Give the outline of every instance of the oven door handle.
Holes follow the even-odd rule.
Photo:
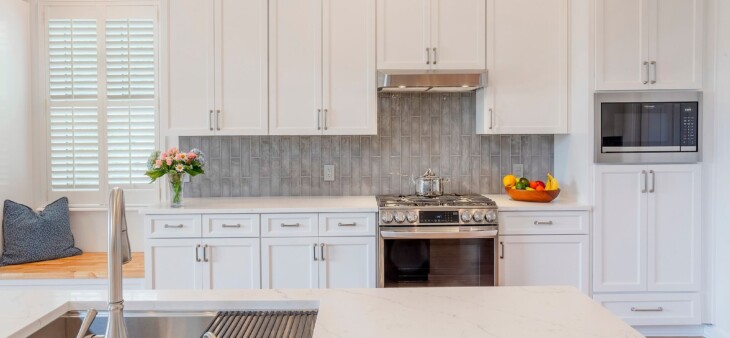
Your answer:
[[[387,230],[381,230],[380,232],[382,239],[462,239],[485,238],[497,238],[498,230],[481,230],[459,231],[409,231]]]

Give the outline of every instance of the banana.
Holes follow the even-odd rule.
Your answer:
[[[558,190],[559,188],[559,184],[557,180],[549,173],[547,174],[548,178],[548,183],[547,181],[545,190]]]

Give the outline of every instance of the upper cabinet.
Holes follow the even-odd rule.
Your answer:
[[[477,93],[477,134],[559,134],[568,132],[568,0],[487,0],[487,53],[488,85]]]
[[[226,0],[203,1],[195,0],[175,0],[168,3],[169,20],[168,31],[169,38],[168,69],[169,93],[163,131],[170,135],[262,135],[268,133],[267,70],[267,0],[244,1]]]
[[[378,0],[377,32],[378,42],[378,70],[388,72],[415,72],[422,71],[477,72],[485,70],[485,27],[485,0]]]
[[[269,61],[270,69],[269,96],[270,110],[269,115],[270,135],[363,135],[376,134],[377,103],[375,57],[375,0],[271,0],[269,6]]]
[[[702,0],[596,0],[596,90],[630,90],[681,89],[685,90],[702,89]]]

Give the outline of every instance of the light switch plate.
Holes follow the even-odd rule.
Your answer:
[[[334,181],[335,179],[335,166],[333,165],[324,165],[324,181]]]
[[[513,164],[512,168],[513,173],[517,178],[524,177],[524,165],[522,164]]]

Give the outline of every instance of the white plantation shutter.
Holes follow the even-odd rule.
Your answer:
[[[50,6],[45,8],[46,20],[45,30],[47,57],[47,112],[49,175],[49,199],[69,195],[71,203],[95,205],[106,204],[105,194],[113,187],[119,186],[127,190],[127,200],[150,201],[154,188],[145,175],[147,158],[157,147],[157,118],[158,112],[156,6],[116,6],[99,4],[90,6]]]

